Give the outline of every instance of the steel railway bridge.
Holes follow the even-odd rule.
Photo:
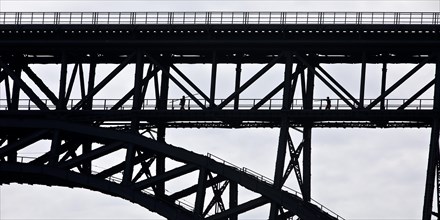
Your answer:
[[[431,134],[423,211],[423,220],[437,216],[439,192],[440,66],[440,13],[322,12],[173,12],[119,13],[111,12],[83,13],[51,12],[16,13],[2,12],[0,16],[0,184],[21,183],[81,187],[126,199],[170,219],[238,219],[241,214],[270,203],[269,219],[344,219],[311,198],[311,140],[313,127],[431,127]],[[167,128],[184,128],[216,127],[236,128],[257,127],[275,127],[280,128],[274,176],[267,178],[211,155],[203,155],[166,143],[165,136]],[[356,94],[344,86],[325,65],[358,64],[359,68]],[[379,96],[365,99],[367,64],[381,65],[382,71],[378,81]],[[269,72],[274,72],[272,79],[278,82],[260,97],[245,97],[246,92]],[[210,79],[201,83],[195,81],[180,67],[187,64],[205,66]],[[166,183],[189,174],[198,176],[193,183],[177,191],[169,191]],[[218,77],[229,72],[234,90],[225,97],[217,97],[220,86]],[[122,84],[130,86],[127,91],[114,96],[106,90],[124,72],[130,72]],[[401,73],[396,81],[389,82],[388,66],[394,64],[413,65],[409,72]],[[119,156],[113,164],[99,171],[92,169],[94,161],[117,152]],[[322,85],[331,92],[331,108],[326,110],[325,97],[315,97],[315,85]],[[391,98],[405,83],[412,83],[414,91],[411,95],[397,99]],[[257,198],[239,203],[239,186],[258,194]],[[414,80],[420,69],[429,65],[434,67],[424,82]],[[188,96],[181,111],[178,97],[169,96],[171,87]],[[24,157],[21,153],[35,146],[46,151],[32,157]],[[242,74],[249,64],[258,64],[261,68],[245,79]],[[285,185],[287,178],[296,178],[300,192],[293,191]],[[289,133],[301,131],[302,139],[295,141]],[[233,66],[234,71],[220,69],[224,65]],[[183,202],[189,195],[196,199],[192,202]],[[177,161],[179,165],[169,166],[168,160]],[[433,95],[427,99],[421,98],[428,93]],[[114,68],[107,72],[102,66]],[[213,191],[213,197],[209,196],[208,189]],[[50,71],[40,66],[53,67]]]

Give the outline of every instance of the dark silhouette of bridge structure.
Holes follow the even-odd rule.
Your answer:
[[[337,213],[311,198],[311,141],[313,127],[345,128],[360,127],[384,128],[395,127],[430,127],[431,132],[423,211],[423,220],[437,216],[439,194],[440,64],[440,13],[348,12],[73,12],[1,12],[0,17],[0,85],[2,97],[0,102],[0,184],[23,183],[85,188],[128,200],[168,219],[238,219],[241,214],[270,203],[269,219],[343,219]],[[203,155],[166,143],[166,130],[172,128],[217,128],[279,127],[277,155],[273,176],[265,177],[249,169],[236,166],[211,154]],[[359,68],[356,96],[325,68],[327,64],[358,64]],[[244,93],[275,67],[279,67],[273,79],[279,82],[261,97],[244,97]],[[365,98],[367,64],[382,65],[381,77],[377,80],[380,94],[373,98]],[[225,97],[218,97],[220,65],[232,65],[235,71],[227,71],[234,84],[232,92]],[[196,82],[181,68],[181,64],[208,66],[210,81]],[[130,86],[126,92],[102,98],[102,92],[124,72],[130,72],[128,79],[116,83]],[[197,175],[193,183],[177,191],[168,190],[166,183],[189,174]],[[392,64],[407,64],[413,67],[390,84],[387,67]],[[93,169],[93,162],[116,152],[121,155],[114,164],[99,170]],[[314,90],[318,81],[331,92],[329,111],[324,97],[315,97]],[[396,99],[391,97],[404,84],[412,81],[414,94]],[[425,82],[414,81],[415,76],[427,64],[435,67]],[[238,186],[258,194],[257,198],[239,202]],[[32,157],[23,156],[20,152],[39,144],[46,151]],[[241,72],[249,64],[259,64],[261,68],[244,80]],[[171,85],[185,95],[184,110],[180,110],[179,97],[170,97]],[[299,192],[284,184],[288,178],[297,179]],[[45,71],[34,66],[55,66],[57,71]],[[301,131],[302,138],[296,141],[289,133]],[[193,203],[183,200],[189,196],[195,197]],[[422,98],[425,93],[433,93],[433,98]],[[177,161],[179,165],[169,166],[168,160]],[[97,67],[112,67],[108,72]],[[212,189],[213,197],[206,192]]]

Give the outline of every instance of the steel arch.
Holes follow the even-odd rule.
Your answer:
[[[193,170],[205,170],[217,174],[226,180],[233,181],[246,188],[263,196],[252,203],[263,205],[269,202],[277,204],[289,211],[290,215],[295,215],[303,219],[335,219],[334,217],[326,213],[316,206],[304,201],[300,197],[275,188],[270,184],[249,174],[227,165],[218,162],[203,155],[197,154],[184,149],[156,141],[138,134],[96,127],[56,120],[23,120],[17,118],[13,119],[0,119],[0,127],[15,129],[53,130],[75,136],[85,136],[103,143],[114,141],[132,146],[134,145],[145,154],[161,154],[168,158],[185,163],[184,166],[165,173],[169,177],[152,177],[149,184],[149,179],[135,183],[122,181],[119,185],[99,177],[99,175],[90,175],[78,173],[70,170],[71,166],[67,165],[70,161],[81,157],[81,155],[64,162],[59,161],[55,164],[49,162],[38,165],[38,162],[26,164],[5,162],[1,163],[0,170],[2,174],[1,183],[19,182],[38,183],[39,179],[35,179],[35,174],[40,174],[49,177],[49,181],[41,180],[43,184],[52,184],[64,186],[75,186],[87,188],[126,199],[138,204],[169,219],[175,219],[175,215],[182,219],[204,219],[188,211],[184,211],[183,207],[177,205],[173,202],[160,197],[146,195],[142,193],[143,187],[150,186],[153,178],[166,180],[180,174],[186,173]],[[0,157],[25,147],[24,145],[17,147],[18,143],[13,146],[0,148]],[[224,219],[220,213],[218,218],[214,215],[209,217],[209,219]],[[98,154],[98,149],[88,153],[90,154]],[[39,136],[45,139],[52,136]],[[128,166],[135,166],[133,162]],[[157,207],[162,205],[163,209]],[[26,137],[21,139],[26,141]],[[211,185],[206,182],[206,186]],[[126,164],[131,163],[127,160]],[[46,155],[51,154],[49,151]]]
[[[78,187],[96,191],[128,200],[152,211],[155,212],[168,219],[193,219],[190,212],[180,207],[165,200],[158,199],[140,192],[132,190],[119,184],[92,176],[87,176],[70,171],[48,166],[41,166],[29,164],[22,164],[2,163],[0,167],[0,175],[7,178],[2,178],[1,183],[26,183],[31,184],[54,185],[70,187]]]

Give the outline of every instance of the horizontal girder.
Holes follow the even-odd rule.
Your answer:
[[[61,63],[60,52],[68,50],[77,54],[68,58],[66,62],[70,63],[81,62],[86,63],[91,62],[89,54],[94,53],[101,54],[92,62],[103,63],[118,63],[132,50],[140,48],[152,54],[172,54],[171,59],[173,63],[212,63],[211,50],[217,50],[216,63],[266,63],[281,50],[293,50],[317,54],[316,60],[322,63],[362,63],[362,57],[358,51],[364,51],[369,53],[365,61],[369,63],[380,63],[384,62],[393,63],[417,63],[422,58],[439,50],[440,44],[437,39],[440,35],[440,28],[436,25],[398,25],[394,26],[370,25],[334,25],[330,26],[314,25],[186,25],[175,26],[161,25],[116,25],[101,26],[87,25],[0,25],[0,56],[4,56],[10,53],[19,53],[24,54],[26,63]],[[293,62],[300,62],[294,58]],[[385,59],[382,55],[388,55]]]
[[[316,127],[380,127],[431,127],[432,117],[436,117],[439,113],[433,110],[406,110],[402,111],[392,110],[387,111],[373,110],[300,110],[294,111],[272,110],[265,110],[251,111],[241,110],[237,111],[231,110],[212,111],[194,110],[155,111],[119,110],[65,111],[46,111],[36,110],[32,111],[0,111],[0,118],[9,119],[15,118],[30,119],[48,119],[66,121],[74,121],[89,124],[99,121],[105,121],[104,125],[111,126],[129,126],[133,117],[137,118],[144,127],[157,127],[158,124],[165,124],[169,127],[184,127],[188,128],[209,127],[280,127],[280,117],[287,117],[292,127],[301,127],[305,124],[310,123]],[[8,127],[8,124],[2,124],[2,126]]]

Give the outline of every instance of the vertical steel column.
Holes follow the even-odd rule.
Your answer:
[[[133,105],[132,109],[135,110],[141,110],[143,100],[142,95],[142,84],[144,63],[143,62],[143,55],[142,51],[138,50],[136,56],[136,62],[135,73],[134,82]],[[133,117],[135,118],[132,118],[132,132],[137,133],[139,133],[139,121],[137,117]]]
[[[288,139],[289,125],[289,120],[285,115],[281,120],[280,132],[277,153],[275,172],[274,179],[274,187],[278,189],[282,189],[283,181],[284,168],[286,153],[286,148]],[[283,108],[282,106],[283,111],[289,110],[291,103],[291,92],[292,70],[292,53],[286,53],[286,58],[284,78],[283,103]],[[278,215],[279,206],[273,203],[272,202],[269,219],[274,220]]]
[[[12,91],[10,107],[9,105],[8,107],[9,110],[18,110],[19,103],[20,89],[18,83],[14,81],[13,84]],[[13,72],[18,76],[16,77],[21,77],[22,68],[19,60],[15,60],[17,61],[13,63],[10,63],[10,65],[16,65],[12,67],[15,71]],[[7,157],[8,162],[17,162],[17,152],[15,151],[8,154]],[[16,135],[12,134],[13,135],[8,135],[8,144],[10,144],[18,140],[18,138]]]
[[[432,213],[433,194],[434,194],[436,166],[437,166],[439,157],[439,144],[440,126],[439,117],[437,116],[433,119],[433,123],[432,127],[428,160],[427,174],[425,188],[424,204],[423,209],[423,213],[422,220],[430,220]],[[436,58],[435,87],[434,88],[434,111],[439,112],[440,108],[440,58],[438,55]]]
[[[435,171],[437,163],[439,143],[439,120],[435,119],[432,126],[430,143],[430,147],[428,159],[427,175],[426,179],[424,200],[423,213],[422,220],[430,220],[432,213],[432,208],[435,180]]]
[[[54,132],[53,130],[53,136],[50,150],[50,154],[49,165],[54,166],[58,163],[59,158],[58,151],[59,146],[60,148],[61,143],[60,134],[59,130],[55,130]]]
[[[83,67],[82,63],[79,63],[79,70],[80,86],[81,94],[81,98],[83,98],[86,96],[85,89],[86,91],[85,87],[85,83]]]
[[[306,110],[312,110],[313,108],[313,99],[314,81],[314,76],[315,68],[309,68],[311,67],[307,68],[307,80],[305,88],[306,89],[305,93],[304,108]]]
[[[301,74],[304,70],[302,65],[299,63],[297,63],[295,71],[295,74],[293,75],[292,82],[290,98],[293,101],[295,94],[296,89],[297,87],[298,79]],[[289,110],[292,106],[292,102],[291,105],[289,108]]]
[[[383,95],[385,93],[386,87],[387,68],[387,63],[383,63],[382,72],[381,89],[381,95]],[[382,99],[380,103],[380,108],[381,110],[385,110],[385,99]]]
[[[241,74],[242,69],[241,68],[241,63],[237,63],[236,70],[235,91],[233,92],[237,92],[239,89],[240,88]],[[237,94],[236,98],[234,100],[234,110],[238,110],[239,104],[239,94]]]
[[[133,103],[133,110],[139,110],[141,109],[142,101],[143,101],[141,97],[142,93],[142,86],[143,72],[144,66],[143,59],[143,55],[142,51],[138,50],[136,54],[136,64],[135,71],[134,84]]]
[[[207,172],[205,168],[201,168],[199,174],[197,191],[194,209],[195,219],[203,219],[203,215],[204,203],[206,192],[206,186]]]
[[[11,92],[9,82],[9,76],[6,76],[5,79],[5,91],[6,95],[5,93],[7,104],[7,109],[10,110],[11,110],[12,103],[11,98]]]
[[[162,111],[167,110],[167,104],[169,88],[169,74],[170,66],[167,60],[167,64],[164,64],[163,66],[161,78],[160,93],[158,110]],[[165,173],[165,157],[162,155],[157,155],[156,160],[156,174],[159,175]],[[157,130],[157,141],[161,143],[165,143],[166,128],[166,124],[159,124]],[[156,193],[159,195],[164,195],[165,193],[165,182],[161,182],[156,185]]]
[[[303,134],[303,174],[303,199],[306,201],[310,201],[311,197],[311,141],[312,125],[313,121],[309,121],[305,123]],[[313,110],[313,104],[314,82],[314,78],[315,68],[308,68],[307,77],[307,87],[305,105],[305,110]]]
[[[437,185],[437,214],[440,212],[439,209],[440,211],[440,158],[437,158],[436,170],[437,172],[436,171],[437,179],[436,183]],[[437,220],[439,220],[440,218],[440,217],[438,214],[437,216]],[[440,156],[439,154],[436,155]],[[440,121],[439,122],[440,124]]]
[[[9,162],[13,162],[11,163],[17,162],[17,152],[15,151],[12,152],[7,154],[7,161]],[[18,138],[14,135],[8,135],[8,139],[7,137],[8,144],[12,144],[14,142],[18,141]]]
[[[236,182],[230,181],[229,184],[229,209],[230,209],[234,208],[238,206],[238,185]],[[238,220],[238,215],[236,214],[229,217],[229,220]]]
[[[20,88],[17,82],[14,81],[12,88],[12,93],[10,103],[8,107],[9,110],[18,110],[19,101],[20,97]],[[22,71],[21,66],[19,63],[22,61],[18,60],[14,61],[16,62],[10,63],[10,64],[14,70],[14,74],[18,75],[17,76],[17,77],[21,77],[21,71]],[[10,153],[8,153],[7,158],[8,162],[17,162],[17,153],[18,152],[14,151]],[[17,141],[18,139],[17,135],[12,134],[8,136],[8,144],[10,144]],[[5,79],[8,80],[8,78]],[[9,87],[8,85],[7,88]]]
[[[283,105],[282,109],[285,110],[289,110],[292,102],[291,93],[292,95],[291,89],[292,91],[292,74],[293,66],[292,53],[290,52],[285,53],[286,59],[285,67],[284,80],[283,99]]]
[[[60,84],[58,94],[58,102],[56,108],[58,110],[65,110],[66,108],[67,101],[66,100],[66,94],[67,72],[67,56],[66,52],[63,51],[61,55],[61,63],[60,80]],[[57,130],[53,132],[52,143],[50,147],[50,154],[49,165],[55,166],[58,162],[59,159],[58,150],[61,144],[60,131]]]
[[[20,89],[20,88],[17,82],[14,81],[13,83],[12,94],[11,106],[11,110],[18,110],[19,103]],[[14,69],[15,69],[15,74],[18,76],[16,77],[21,77],[21,74],[22,70],[20,66],[21,65],[17,63],[13,63],[16,65]]]
[[[157,108],[159,110],[167,110],[167,106],[169,87],[169,75],[170,65],[168,65],[169,60],[168,62],[167,60],[167,64],[162,63],[162,71],[160,87],[159,102]]]
[[[311,197],[311,140],[312,128],[311,123],[307,125],[306,125],[303,130],[303,183],[303,199],[306,201],[310,201]]]
[[[289,122],[287,118],[283,118],[281,124],[278,147],[277,153],[276,164],[274,179],[274,186],[277,190],[282,188],[282,182],[284,170],[284,166],[286,153],[286,147],[288,138]],[[277,218],[279,209],[279,205],[272,203],[271,206],[269,218],[270,220],[274,220]]]
[[[95,54],[91,54],[89,70],[89,74],[87,90],[87,94],[91,94],[95,86],[96,66],[97,66],[95,58],[96,56]],[[86,141],[83,145],[83,152],[84,154],[92,151],[92,142],[90,141]],[[92,166],[91,161],[85,161],[83,164],[83,172],[90,174],[91,172],[91,168]],[[90,98],[84,105],[83,109],[86,110],[91,110],[93,107],[93,98]],[[81,72],[82,68],[80,68]]]
[[[131,144],[127,146],[125,161],[125,166],[123,175],[122,184],[127,185],[128,185],[131,183],[133,176],[133,160],[135,156],[135,153],[134,146]]]
[[[215,105],[215,99],[216,85],[217,67],[217,54],[214,50],[212,60],[211,82],[210,95],[210,107],[214,107]]]
[[[365,87],[366,69],[366,54],[364,51],[362,55],[361,73],[360,91],[360,95],[359,100],[360,104],[359,108],[364,108],[364,101]]]
[[[142,97],[142,84],[141,84],[143,76],[143,69],[144,65],[143,60],[143,54],[141,50],[136,51],[136,63],[134,80],[133,99],[133,105],[132,110],[140,110],[141,108],[142,100],[141,95]],[[133,176],[133,159],[135,158],[135,154],[134,145],[130,144],[127,148],[126,156],[125,161],[125,166],[123,176],[123,184],[130,184],[132,180]],[[131,132],[138,134],[139,132],[139,121],[137,117],[133,117],[131,125]]]
[[[61,66],[60,77],[58,102],[57,105],[57,110],[62,110],[66,109],[66,93],[67,73],[67,56],[66,52],[63,52],[61,56]]]
[[[91,55],[90,62],[89,73],[89,77],[87,90],[88,90],[87,94],[91,94],[95,86],[96,67],[97,65],[95,58],[95,55]],[[84,104],[84,108],[83,109],[87,110],[91,110],[93,107],[93,97],[92,97]]]
[[[159,175],[165,173],[165,157],[162,155],[156,155],[156,174]],[[166,129],[165,125],[159,125],[157,129],[157,141],[160,143],[165,143],[165,137]],[[161,182],[156,185],[156,194],[161,195],[165,195],[165,183],[163,182]]]

